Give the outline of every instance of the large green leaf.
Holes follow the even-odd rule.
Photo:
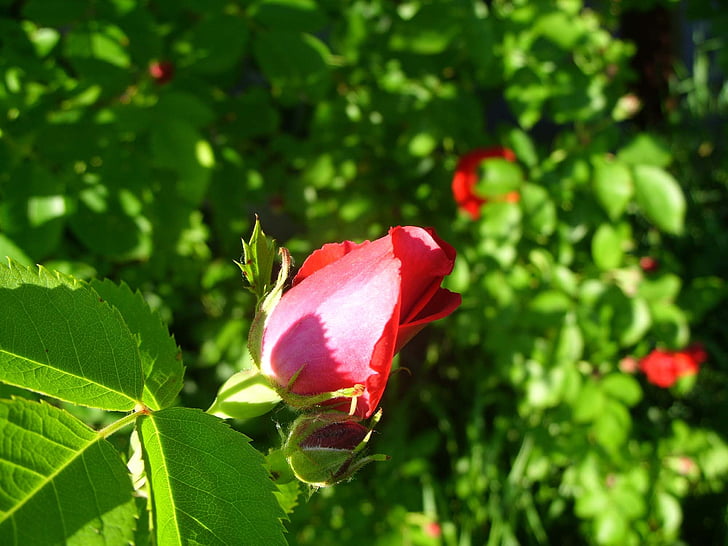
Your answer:
[[[619,232],[610,224],[605,223],[600,225],[597,229],[592,239],[591,247],[593,260],[599,269],[607,271],[616,268],[621,264],[623,256],[622,243],[622,238]]]
[[[0,544],[22,546],[35,544],[104,545],[123,545],[131,543],[135,525],[136,511],[132,494],[132,486],[126,468],[114,448],[100,435],[66,412],[47,404],[22,399],[0,400],[0,450]]]
[[[143,384],[141,361],[136,341],[118,311],[102,300],[94,290],[73,278],[50,272],[41,267],[37,269],[20,266],[11,261],[0,267],[0,381],[74,403],[103,409],[125,411],[132,409],[141,399]]]
[[[134,293],[124,282],[118,285],[108,280],[101,281],[95,280],[90,284],[101,297],[119,310],[133,333],[139,336],[139,348],[144,374],[144,389],[142,401],[148,407],[156,410],[171,405],[182,387],[184,370],[181,359],[181,352],[165,326],[151,310],[139,292]]]
[[[666,171],[658,167],[646,165],[639,165],[634,168],[634,178],[637,202],[647,218],[663,231],[673,234],[680,234],[683,229],[686,205],[683,193],[677,181]]]
[[[280,518],[284,516],[273,493],[274,485],[263,465],[263,456],[250,446],[248,439],[217,418],[197,410],[185,408],[170,408],[152,414],[142,419],[139,430],[150,480],[152,505],[158,544],[170,545],[183,544],[258,544],[273,545],[286,544]]]
[[[621,216],[633,196],[634,190],[631,174],[628,167],[618,160],[608,161],[598,158],[594,162],[594,170],[593,179],[596,196],[601,206],[607,213],[611,220],[615,221]]]

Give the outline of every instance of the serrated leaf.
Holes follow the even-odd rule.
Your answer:
[[[143,388],[142,366],[137,343],[119,312],[101,299],[98,294],[85,283],[42,268],[27,268],[10,261],[8,265],[0,265],[0,353],[0,381],[73,403],[109,410],[130,411],[141,399]]]
[[[634,190],[631,173],[626,165],[618,161],[596,160],[594,164],[593,182],[597,199],[611,220],[615,221],[622,215],[633,195]]]
[[[636,201],[647,218],[661,230],[671,234],[680,234],[683,230],[686,205],[684,195],[677,181],[666,171],[658,167],[643,165],[639,165],[634,168],[634,178],[636,194]]]
[[[136,514],[131,485],[125,466],[115,449],[100,435],[66,412],[48,404],[16,399],[0,401],[0,437],[10,441],[0,442],[0,544],[24,546],[29,544],[118,545],[131,543],[134,532]]]
[[[249,445],[249,439],[232,429],[219,419],[201,411],[185,408],[170,408],[151,414],[141,420],[139,431],[145,453],[157,543],[166,545],[185,544],[256,544],[277,545],[286,544],[280,519],[284,515],[274,495],[275,487],[263,465],[263,456]]]
[[[90,284],[101,297],[120,311],[131,331],[138,336],[139,348],[144,376],[144,390],[141,401],[150,409],[157,410],[170,405],[182,389],[184,370],[181,359],[181,352],[167,328],[151,310],[141,294],[133,291],[123,282],[119,285],[107,280],[102,281],[94,280]]]

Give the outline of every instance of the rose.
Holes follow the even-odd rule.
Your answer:
[[[479,164],[484,160],[490,158],[502,158],[512,162],[516,160],[515,154],[509,149],[500,147],[474,149],[461,157],[458,162],[452,183],[452,189],[454,198],[458,207],[470,215],[473,220],[477,220],[480,215],[480,208],[484,204],[489,200],[476,194],[475,189],[479,177],[477,169]],[[509,192],[499,200],[510,202],[518,202],[520,195],[516,192]]]
[[[164,85],[173,79],[175,70],[173,63],[169,61],[154,61],[149,65],[148,72],[155,82],[160,85]]]
[[[292,288],[284,294],[265,322],[261,350],[261,370],[280,390],[285,401],[288,392],[299,400],[310,398],[308,405],[314,405],[317,395],[355,389],[357,397],[354,415],[365,419],[375,411],[383,393],[390,372],[392,356],[428,323],[447,316],[460,305],[461,296],[440,287],[443,278],[452,271],[456,251],[437,236],[433,230],[407,226],[390,228],[388,235],[372,242],[327,244],[309,256],[294,279]],[[350,400],[335,396],[334,409],[348,411]]]
[[[682,351],[669,351],[656,349],[640,360],[639,365],[640,370],[646,374],[648,381],[660,387],[667,388],[675,384],[679,378],[697,374],[701,363],[707,359],[707,355],[701,345],[696,344]]]

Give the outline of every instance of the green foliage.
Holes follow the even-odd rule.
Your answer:
[[[139,294],[107,280],[86,282],[41,268],[34,269],[11,262],[0,268],[0,298],[4,309],[0,347],[3,382],[44,395],[80,405],[108,410],[135,410],[97,433],[64,409],[20,398],[0,399],[0,431],[7,440],[0,449],[1,482],[0,535],[3,544],[52,543],[87,544],[127,544],[134,539],[163,544],[186,543],[196,537],[206,543],[252,542],[261,539],[274,544],[285,544],[280,518],[282,514],[262,455],[248,445],[248,439],[212,416],[187,408],[170,408],[181,390],[184,371],[176,343]],[[135,488],[146,490],[153,516],[150,530],[137,529],[137,522],[146,518],[144,503],[135,501],[133,485],[121,456],[106,438],[134,421],[137,425],[141,462],[147,469],[136,468]]]
[[[165,544],[183,544],[193,538],[200,543],[209,544],[253,543],[257,541],[273,544],[285,544],[282,525],[276,516],[283,515],[272,493],[274,487],[263,467],[263,456],[249,445],[249,439],[233,430],[216,418],[200,411],[186,408],[169,408],[142,418],[139,431],[146,458],[147,472],[153,497],[153,525],[157,530],[156,541]]]
[[[48,404],[16,399],[0,401],[0,429],[4,438],[13,440],[1,443],[0,464],[3,468],[2,479],[3,502],[0,511],[0,538],[3,544],[63,543],[74,544],[122,544],[131,541],[137,515],[126,468],[113,447],[102,435],[92,430],[66,412]]]
[[[109,305],[96,293],[74,279],[50,272],[42,268],[35,270],[12,263],[0,267],[1,302],[4,310],[1,331],[2,381],[67,401],[108,410],[131,410],[141,399],[143,384],[142,364],[136,342],[117,309]]]
[[[192,2],[27,0],[0,4],[0,253],[15,260],[0,271],[0,395],[11,414],[44,423],[38,442],[62,426],[77,432],[66,454],[34,477],[61,491],[62,504],[46,505],[45,490],[19,487],[0,507],[0,542],[90,542],[99,528],[109,541],[147,543],[162,523],[185,511],[199,520],[163,529],[170,536],[227,522],[219,537],[241,532],[246,517],[259,518],[262,536],[282,541],[276,497],[287,515],[292,544],[509,544],[522,543],[657,544],[726,542],[727,365],[722,326],[726,321],[728,231],[725,73],[728,66],[725,8],[707,0],[604,3],[510,1],[277,0]],[[305,502],[270,454],[268,464],[279,478],[274,492],[246,438],[192,407],[228,418],[263,450],[281,445],[269,418],[256,418],[278,402],[253,371],[265,315],[250,327],[256,306],[270,309],[287,285],[288,255],[271,294],[276,255],[262,238],[245,244],[243,266],[256,253],[259,282],[246,292],[232,259],[240,258],[239,238],[256,229],[255,214],[297,263],[324,242],[378,237],[392,224],[432,225],[459,253],[449,287],[463,294],[463,306],[442,324],[428,327],[402,351],[383,402],[384,416],[370,443],[392,461],[363,468],[353,481],[322,490]],[[661,124],[645,123],[638,113],[655,101],[634,84],[639,76],[630,60],[637,50],[618,26],[628,9],[668,9],[692,46],[674,72]],[[128,412],[139,403],[153,412],[132,414],[142,438],[138,494],[145,492],[143,467],[175,469],[149,473],[154,517],[148,530],[144,501],[131,502],[118,457],[126,449],[123,433],[106,439],[81,423],[106,424],[114,416],[76,406]],[[477,222],[456,210],[449,186],[458,157],[477,146],[510,146],[518,162],[487,161],[476,190],[489,197]],[[681,349],[693,341],[702,341],[710,357],[697,375],[667,390],[650,385],[635,367],[654,347]],[[15,522],[49,520],[49,534],[57,531],[52,513],[74,507],[74,529],[42,537],[43,527],[22,525],[27,541],[5,535]],[[65,402],[62,409],[16,399],[30,391]],[[2,454],[2,464],[22,465],[35,447]],[[149,67],[158,61],[172,63],[170,79],[156,78]],[[189,477],[183,456],[196,457],[201,474]],[[61,488],[64,479],[83,480],[84,490]],[[97,477],[97,454],[107,457],[108,472]],[[497,199],[510,190],[520,194],[518,203]],[[108,494],[97,506],[80,496]],[[284,424],[291,416],[277,409],[272,418]],[[173,339],[158,316],[175,329]],[[242,515],[233,519],[227,501]]]

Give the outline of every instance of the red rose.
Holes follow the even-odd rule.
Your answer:
[[[394,354],[428,323],[447,316],[460,305],[461,296],[440,287],[443,278],[453,270],[455,250],[438,237],[433,230],[408,226],[390,228],[388,235],[372,242],[327,244],[309,256],[294,279],[292,288],[286,292],[266,320],[261,349],[261,371],[282,388],[296,395],[313,395],[337,391],[363,384],[364,392],[357,400],[355,415],[366,418],[374,412],[383,394]],[[342,402],[336,409],[348,409]]]
[[[639,361],[639,366],[641,371],[645,373],[649,382],[664,388],[671,387],[680,377],[697,374],[701,363],[707,359],[707,355],[701,345],[697,344],[682,351],[668,351],[656,349]]]
[[[479,196],[475,193],[475,187],[478,181],[479,177],[477,168],[482,161],[489,158],[502,158],[513,162],[517,158],[512,150],[502,147],[476,149],[462,156],[458,162],[452,183],[452,189],[454,198],[458,207],[468,213],[474,221],[479,218],[481,206],[487,202],[486,198]],[[508,202],[517,202],[519,197],[517,192],[510,192],[504,199]]]
[[[168,61],[154,61],[149,66],[148,70],[150,75],[156,83],[162,85],[167,83],[173,79],[174,73],[174,66],[172,62]]]
[[[659,261],[652,257],[648,256],[644,256],[639,259],[639,265],[642,270],[646,273],[652,273],[657,271],[660,267]]]

